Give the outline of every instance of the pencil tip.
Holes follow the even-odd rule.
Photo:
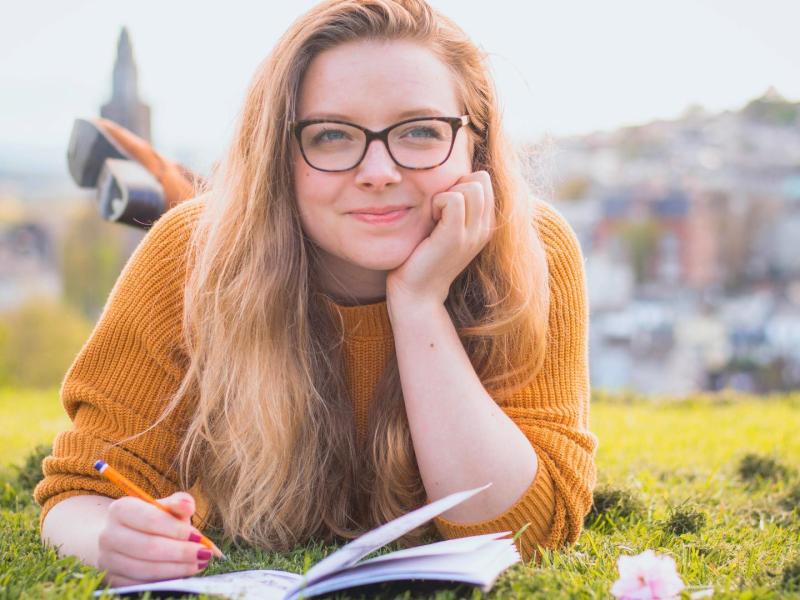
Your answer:
[[[227,556],[223,553],[221,551],[220,556],[220,560],[227,561],[229,560]]]

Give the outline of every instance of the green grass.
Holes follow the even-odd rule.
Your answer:
[[[488,598],[606,598],[617,575],[616,560],[622,554],[635,554],[649,548],[674,556],[682,579],[691,587],[714,586],[714,598],[800,598],[800,394],[757,399],[730,395],[702,396],[670,402],[648,402],[640,398],[598,395],[593,403],[589,427],[599,436],[598,463],[599,477],[594,506],[578,544],[565,551],[544,553],[542,566],[518,565],[503,574]],[[0,394],[0,415],[3,425],[0,452],[16,464],[0,471],[0,598],[90,598],[102,575],[41,545],[38,535],[38,509],[29,497],[35,480],[38,457],[30,457],[26,466],[21,460],[37,443],[48,443],[65,422],[56,392],[38,393],[5,391]],[[272,568],[300,572],[329,553],[333,548],[310,544],[285,555],[224,547],[233,560],[223,569]],[[483,594],[467,586],[448,588],[395,586],[369,589],[382,597],[480,598]],[[222,572],[220,565],[212,565],[208,573]]]
[[[45,390],[17,390],[10,388],[0,388],[0,454],[3,464],[16,463],[24,459],[34,446],[39,443],[50,443],[55,433],[68,428],[70,422],[60,402],[57,389]]]

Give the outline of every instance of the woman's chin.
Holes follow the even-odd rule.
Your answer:
[[[412,254],[413,248],[411,249],[375,249],[370,252],[360,253],[357,260],[358,266],[362,268],[377,271],[391,271],[401,266],[408,258]]]
[[[391,271],[402,265],[405,261],[405,257],[400,258],[380,257],[375,257],[368,260],[360,260],[358,266],[363,267],[361,268],[377,271]]]

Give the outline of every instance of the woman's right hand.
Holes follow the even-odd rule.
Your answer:
[[[198,530],[191,525],[191,517],[195,511],[194,497],[185,492],[178,492],[158,501],[172,508],[181,518],[175,517],[140,499],[128,496],[117,499],[108,506],[107,519],[98,539],[98,569],[106,571],[105,581],[112,586],[134,585],[139,583],[192,576],[205,568],[213,553],[199,542],[200,535]]]

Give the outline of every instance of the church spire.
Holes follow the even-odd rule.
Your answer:
[[[123,27],[120,33],[117,46],[117,56],[114,64],[112,93],[110,101],[101,107],[101,116],[112,120],[150,142],[150,108],[139,99],[138,92],[138,74],[136,65],[134,60],[132,46],[127,28]]]

